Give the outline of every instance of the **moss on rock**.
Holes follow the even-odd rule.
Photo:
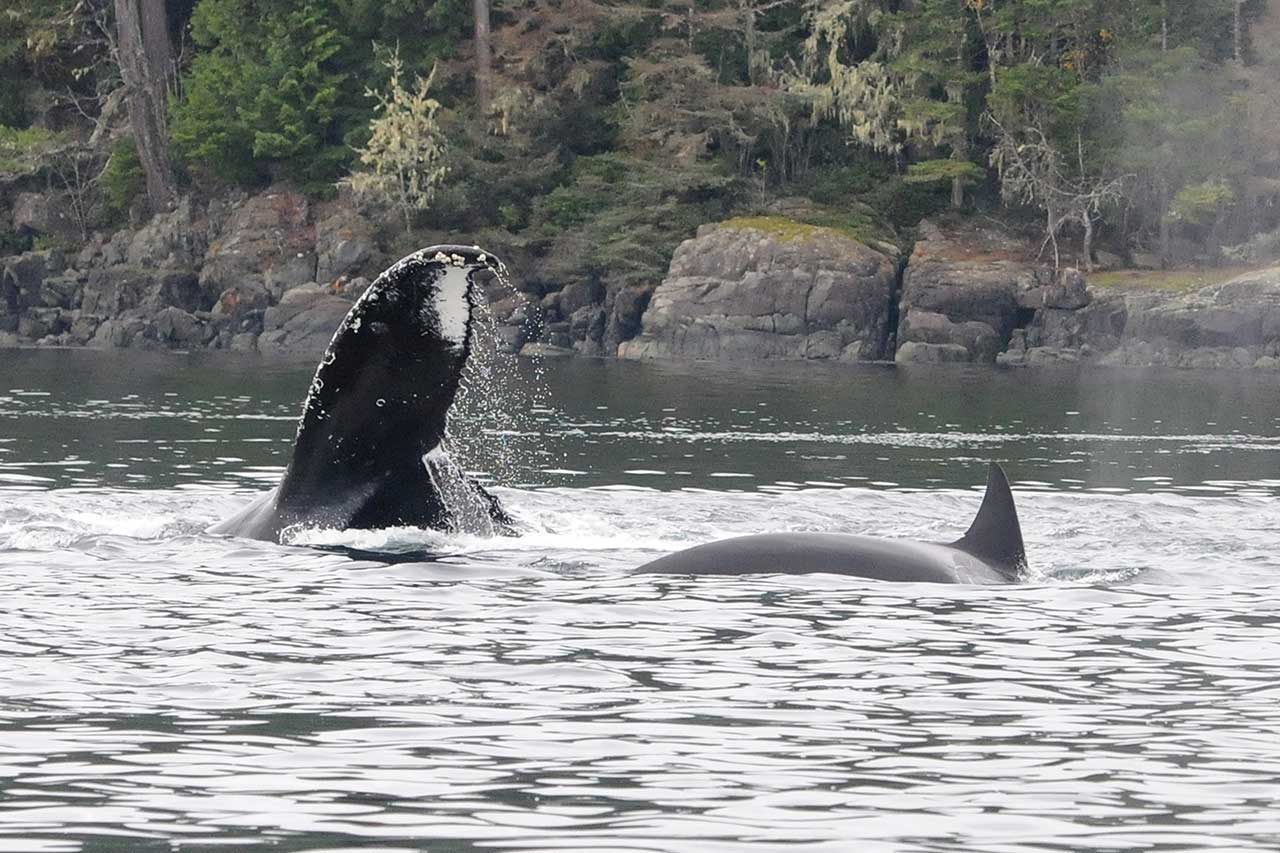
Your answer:
[[[825,233],[853,239],[892,256],[897,256],[900,252],[893,231],[862,211],[849,212],[819,211],[808,213],[799,219],[780,215],[759,215],[734,217],[720,223],[720,227],[735,229],[751,229],[765,233],[783,242],[791,242],[820,237]]]

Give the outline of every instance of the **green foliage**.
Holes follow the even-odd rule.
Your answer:
[[[19,87],[4,86],[0,91],[0,126],[25,126],[29,120],[23,90]],[[17,77],[16,73],[6,73],[0,70],[0,78],[8,79],[12,76]]]
[[[597,187],[575,184],[558,187],[548,194],[537,199],[534,203],[532,213],[535,222],[558,229],[567,229],[582,225],[590,220],[594,215],[608,206],[609,202],[608,198],[599,192]]]
[[[1210,224],[1228,207],[1234,203],[1236,198],[1234,190],[1222,180],[1210,180],[1201,183],[1185,186],[1174,196],[1167,215],[1174,222],[1202,226]]]
[[[1069,139],[1082,118],[1080,80],[1073,72],[1062,68],[1025,64],[1002,69],[986,98],[991,113],[996,119],[1015,128],[1034,121],[1051,139]]]
[[[0,230],[0,258],[29,251],[32,247],[33,241],[30,235],[22,235],[10,230]]]
[[[549,271],[565,279],[588,277],[619,284],[656,284],[664,275],[676,245],[693,234],[698,225],[723,218],[737,184],[734,178],[712,164],[676,168],[644,159],[615,154],[579,158],[570,170],[569,181],[535,202],[525,239],[545,245],[550,260]]]
[[[900,229],[951,206],[994,204],[997,195],[1076,235],[1095,227],[1119,244],[1166,242],[1169,230],[1206,242],[1245,242],[1253,231],[1276,226],[1279,215],[1255,194],[1277,171],[1273,133],[1263,131],[1273,79],[1249,36],[1234,42],[1234,1],[1068,0],[616,0],[586,3],[534,0],[493,6],[493,96],[483,111],[475,105],[471,2],[459,0],[183,0],[168,6],[173,33],[183,32],[184,61],[169,130],[176,160],[197,183],[257,185],[281,179],[322,194],[346,173],[413,223],[461,233],[500,228],[565,275],[653,281],[665,267],[671,248],[700,223],[743,210],[777,210],[779,198],[804,197],[857,231],[886,219]],[[7,0],[0,22],[0,125],[69,127],[67,142],[88,139],[91,127],[78,118],[118,85],[101,32],[110,30],[110,2]],[[87,206],[119,219],[139,187],[135,152],[118,148],[101,174],[89,169]],[[0,130],[0,174],[50,176],[63,142],[37,131]],[[1245,30],[1265,4],[1245,0]],[[410,83],[439,67],[430,92]],[[1238,46],[1253,68],[1232,62]]]
[[[193,173],[245,184],[284,176],[307,187],[335,180],[352,157],[344,136],[352,129],[354,115],[368,115],[356,106],[362,98],[351,68],[351,47],[343,32],[343,22],[330,2],[308,0],[297,7],[268,0],[202,0],[192,17],[192,37],[202,50],[193,60],[184,88],[184,97],[173,105],[171,135],[175,151]]]
[[[111,77],[108,46],[95,15],[95,4],[78,0],[5,0],[0,6],[0,80],[6,85],[0,86],[0,126],[25,127],[36,118],[42,101],[53,91],[81,97],[92,95],[99,84],[99,75]]]
[[[1131,175],[1130,192],[1134,225],[1150,233],[1165,235],[1169,224],[1198,225],[1205,216],[1212,218],[1238,194],[1248,160],[1243,149],[1244,117],[1230,73],[1205,61],[1196,50],[1186,47],[1162,51],[1140,51],[1126,57],[1124,64],[1100,83],[1095,110],[1109,119],[1098,127],[1102,153],[1113,170]]]
[[[986,173],[983,168],[969,161],[945,159],[934,159],[911,164],[904,179],[907,184],[950,182],[958,179],[976,181],[982,180]]]
[[[446,0],[425,4],[412,0],[308,0],[296,3],[283,0],[198,0],[191,19],[191,39],[197,49],[183,80],[182,98],[172,105],[171,139],[178,158],[197,178],[250,186],[283,177],[320,194],[349,169],[356,149],[366,144],[375,102],[366,96],[366,88],[379,89],[386,76],[386,51],[376,45],[399,45],[405,73],[416,76],[430,71],[437,59],[454,51],[470,30],[470,4],[464,0]]]
[[[49,158],[65,141],[65,137],[42,128],[14,128],[0,125],[0,176],[14,177],[34,174],[48,165]]]
[[[838,206],[852,203],[870,193],[894,174],[890,163],[879,157],[866,156],[837,164],[824,164],[814,168],[804,179],[796,183],[794,189],[796,193],[812,200],[819,205]]]
[[[434,72],[426,78],[417,77],[412,91],[402,84],[403,67],[397,51],[387,61],[390,77],[387,90],[367,92],[378,101],[378,113],[371,122],[369,142],[358,152],[363,169],[355,172],[344,181],[355,191],[357,199],[388,205],[402,216],[407,231],[411,230],[413,214],[429,208],[437,190],[449,170],[444,162],[446,143],[436,116],[441,104],[429,95]]]
[[[864,204],[841,209],[814,208],[790,212],[786,215],[758,215],[733,217],[722,223],[728,227],[749,228],[766,232],[784,242],[813,238],[821,239],[822,235],[834,231],[864,243],[889,250],[894,255],[898,254],[897,235],[872,209]]]
[[[35,237],[31,243],[31,248],[36,251],[59,250],[65,252],[69,252],[74,251],[77,247],[76,243],[64,237],[57,235],[42,234]]]
[[[1280,259],[1280,229],[1255,234],[1244,243],[1232,246],[1223,246],[1222,251],[1223,256],[1229,261],[1236,263],[1256,265],[1262,263],[1273,263]]]
[[[130,137],[120,140],[114,147],[98,182],[103,219],[109,223],[119,223],[126,219],[132,205],[145,194],[145,177],[134,140]]]
[[[954,187],[953,202],[960,204],[964,187],[982,177],[962,165],[976,146],[978,91],[986,81],[979,69],[983,61],[973,47],[981,42],[974,18],[958,13],[954,0],[923,0],[910,4],[887,3],[882,0],[853,0],[840,3],[810,2],[810,36],[803,45],[804,75],[790,77],[790,86],[810,99],[814,116],[832,119],[850,134],[851,141],[896,159],[932,158],[929,162],[954,161],[949,173],[935,166],[917,176],[923,181],[949,179]],[[859,52],[859,41],[872,46]]]
[[[914,228],[922,219],[939,214],[947,209],[950,203],[950,193],[947,187],[937,182],[908,182],[903,176],[894,176],[879,184],[862,198],[896,229]]]

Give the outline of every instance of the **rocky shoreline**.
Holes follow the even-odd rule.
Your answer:
[[[1148,287],[1090,288],[1086,276],[1077,269],[1055,270],[1036,261],[1027,245],[994,228],[965,223],[944,228],[925,221],[910,256],[900,262],[891,246],[870,247],[835,229],[746,219],[706,226],[676,250],[668,278],[657,288],[638,337],[621,345],[617,354],[625,358],[811,358],[845,361],[890,360],[900,363],[994,363],[1027,367],[1069,363],[1200,368],[1280,368],[1280,267],[1261,269],[1185,293]]]
[[[913,363],[961,362],[1029,366],[1075,363],[1108,365],[1280,369],[1280,267],[1256,270],[1187,292],[1132,286],[1093,287],[1077,269],[1054,270],[1036,261],[1027,245],[992,225],[921,223],[919,238],[906,258],[896,245],[843,228],[808,224],[786,216],[758,216],[705,225],[674,252],[667,276],[659,285],[612,288],[594,279],[551,285],[533,274],[489,295],[503,346],[528,355],[720,360],[795,359]],[[0,259],[0,346],[69,346],[257,352],[266,357],[311,359],[322,352],[338,322],[373,277],[394,257],[378,244],[376,225],[342,202],[315,203],[285,187],[254,195],[194,205],[189,199],[140,228],[93,241],[74,254],[51,248]]]

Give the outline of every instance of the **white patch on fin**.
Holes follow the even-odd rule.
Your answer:
[[[446,267],[443,275],[437,280],[435,292],[432,296],[432,306],[438,326],[437,333],[441,338],[457,348],[463,347],[465,340],[470,314],[468,271],[465,267],[451,265]]]

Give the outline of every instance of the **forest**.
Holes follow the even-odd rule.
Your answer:
[[[1280,22],[1262,0],[515,0],[5,0],[0,31],[0,191],[37,187],[60,195],[83,237],[139,223],[187,193],[203,198],[285,182],[319,199],[347,192],[410,244],[419,232],[444,231],[546,257],[546,275],[604,272],[617,283],[660,279],[674,246],[702,223],[802,199],[813,216],[858,232],[889,227],[905,243],[921,218],[957,211],[1024,227],[1051,261],[1091,267],[1099,254],[1165,267],[1259,260],[1279,244],[1280,146],[1275,66],[1280,58]],[[29,249],[31,239],[0,221],[0,255]]]

